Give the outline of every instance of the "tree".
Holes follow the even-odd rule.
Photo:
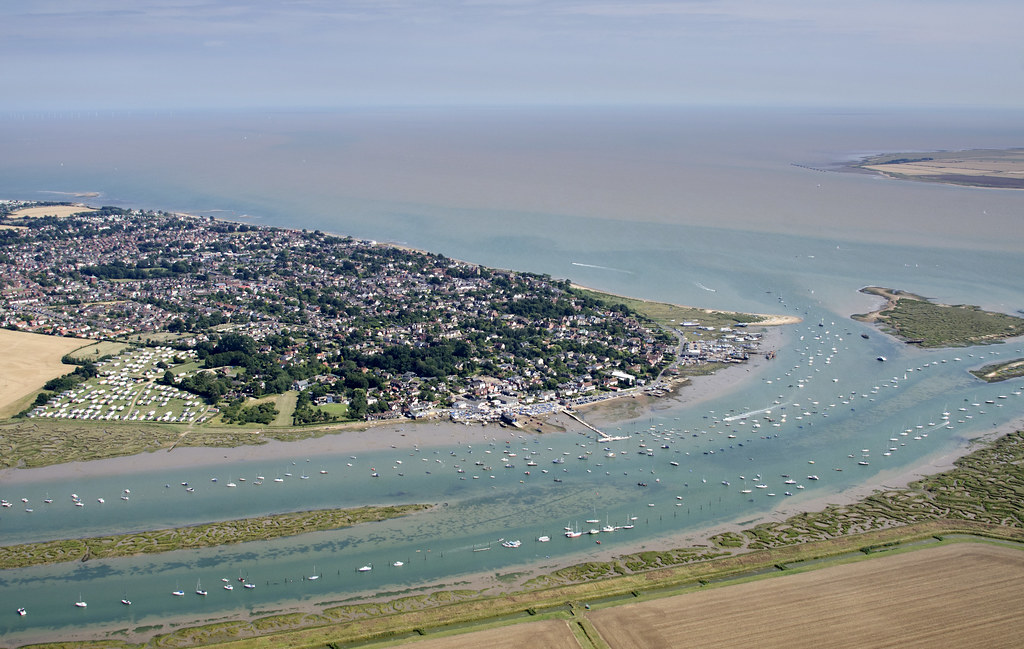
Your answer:
[[[365,418],[367,410],[367,404],[366,391],[362,388],[353,390],[348,409],[351,418],[356,419],[361,419]]]

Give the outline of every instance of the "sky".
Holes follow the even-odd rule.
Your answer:
[[[1024,2],[1017,0],[687,0],[369,0],[6,0],[0,4],[0,77],[6,110],[153,109],[269,107],[294,108],[400,105],[618,105],[622,104],[871,106],[875,105],[1024,107]]]

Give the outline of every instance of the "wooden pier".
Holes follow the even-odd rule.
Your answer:
[[[626,440],[630,438],[630,436],[611,436],[585,421],[575,413],[566,408],[561,411],[570,417],[587,428],[597,433],[601,441],[605,442]]]

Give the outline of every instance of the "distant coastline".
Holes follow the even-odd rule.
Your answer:
[[[956,151],[918,152],[910,153],[902,152],[870,156],[848,165],[849,169],[865,170],[896,179],[998,189],[1024,189],[1024,147],[1003,149],[979,149]]]

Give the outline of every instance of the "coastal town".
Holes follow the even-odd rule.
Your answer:
[[[50,382],[25,416],[202,423],[219,414],[221,423],[269,423],[279,413],[275,407],[255,403],[271,394],[296,393],[290,424],[301,425],[337,421],[440,417],[467,422],[501,421],[516,426],[521,416],[544,416],[557,410],[638,391],[665,393],[672,379],[712,364],[741,362],[757,351],[760,335],[736,321],[735,327],[713,327],[696,320],[661,327],[619,304],[602,301],[564,281],[542,275],[495,269],[392,245],[314,232],[251,225],[173,213],[55,204],[48,215],[47,204],[10,201],[0,203],[0,326],[13,330],[124,343],[117,353],[94,359],[71,359],[80,366],[69,380]],[[107,408],[74,408],[75,401],[106,404]]]

